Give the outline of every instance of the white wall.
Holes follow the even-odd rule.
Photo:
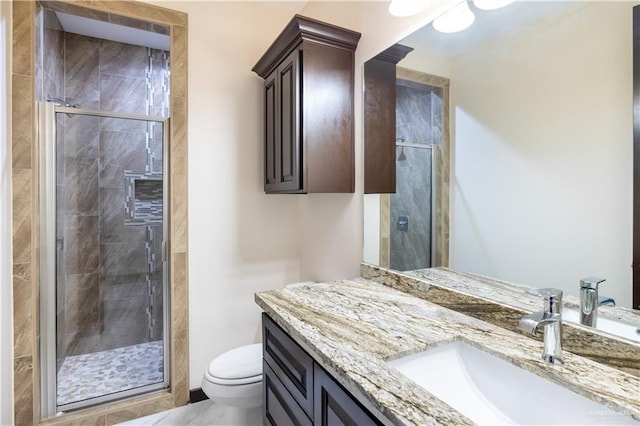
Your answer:
[[[10,74],[11,66],[10,62],[11,54],[11,3],[6,1],[0,1],[0,150],[0,337],[0,424],[4,425],[13,424],[13,367],[12,290],[11,207],[11,184],[10,115]]]
[[[554,26],[552,21],[542,30],[509,38],[458,57],[452,64],[452,94],[455,129],[455,154],[451,230],[451,267],[539,287],[556,287],[576,296],[579,279],[591,275],[608,278],[600,293],[616,298],[620,305],[631,306],[632,214],[632,53],[631,9],[635,2],[593,2],[576,5],[566,16],[565,26]]]
[[[225,350],[260,339],[259,310],[252,295],[257,291],[281,287],[288,282],[311,279],[321,281],[358,276],[362,252],[362,63],[423,24],[429,12],[410,18],[399,19],[388,16],[386,2],[311,2],[299,13],[364,33],[356,53],[355,130],[356,152],[356,194],[264,195],[263,188],[262,80],[250,69],[302,5],[289,2],[162,2],[158,5],[189,13],[189,273],[190,345],[190,388],[199,387],[204,369],[211,359]]]

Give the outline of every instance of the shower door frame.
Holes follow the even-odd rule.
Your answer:
[[[38,196],[40,260],[39,271],[40,293],[40,376],[41,412],[42,418],[48,418],[64,412],[92,406],[160,390],[169,388],[171,375],[170,366],[170,304],[169,289],[170,265],[169,261],[170,245],[170,224],[169,151],[170,119],[166,117],[85,109],[63,106],[50,102],[36,102],[37,124],[37,134],[39,169]],[[162,177],[163,189],[163,239],[162,243],[163,283],[163,382],[148,385],[59,406],[57,405],[56,316],[57,243],[56,238],[56,186],[57,182],[56,169],[56,113],[163,123],[163,173]]]

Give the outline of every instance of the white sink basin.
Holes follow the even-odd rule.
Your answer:
[[[640,336],[636,331],[640,325],[640,324],[631,324],[626,322],[613,320],[602,316],[599,316],[596,323],[596,329],[611,334],[637,342],[640,342]],[[562,320],[579,324],[580,324],[580,311],[577,309],[563,307]]]
[[[578,424],[582,425],[595,424],[639,424],[630,417],[622,415],[562,387],[511,364],[510,363],[462,342],[455,342],[396,360],[387,363],[477,424],[564,424]]]

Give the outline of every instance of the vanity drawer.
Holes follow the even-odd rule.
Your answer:
[[[313,419],[313,359],[263,312],[263,357],[265,361],[300,406],[309,417]]]
[[[326,372],[317,364],[315,364],[315,387],[314,391],[315,407],[315,412],[314,425],[319,426],[338,426],[342,425],[349,426],[375,426],[382,424],[370,414],[368,410],[361,406],[360,403],[345,390]]]
[[[263,424],[272,426],[287,425],[311,426],[312,422],[302,409],[287,390],[270,367],[268,363],[264,362],[264,374],[263,378],[264,382],[263,411]]]

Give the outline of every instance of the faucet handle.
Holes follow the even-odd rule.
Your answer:
[[[593,289],[598,290],[598,288],[599,284],[605,281],[607,279],[596,277],[587,277],[580,280],[580,288],[583,289]]]
[[[527,292],[528,294],[544,298],[544,317],[547,318],[556,315],[560,316],[562,311],[562,303],[563,291],[559,289],[555,288],[543,288],[539,289],[532,289]]]
[[[555,288],[542,288],[540,289],[532,289],[526,292],[531,295],[541,297],[545,299],[545,301],[562,302],[563,291],[559,289]]]

